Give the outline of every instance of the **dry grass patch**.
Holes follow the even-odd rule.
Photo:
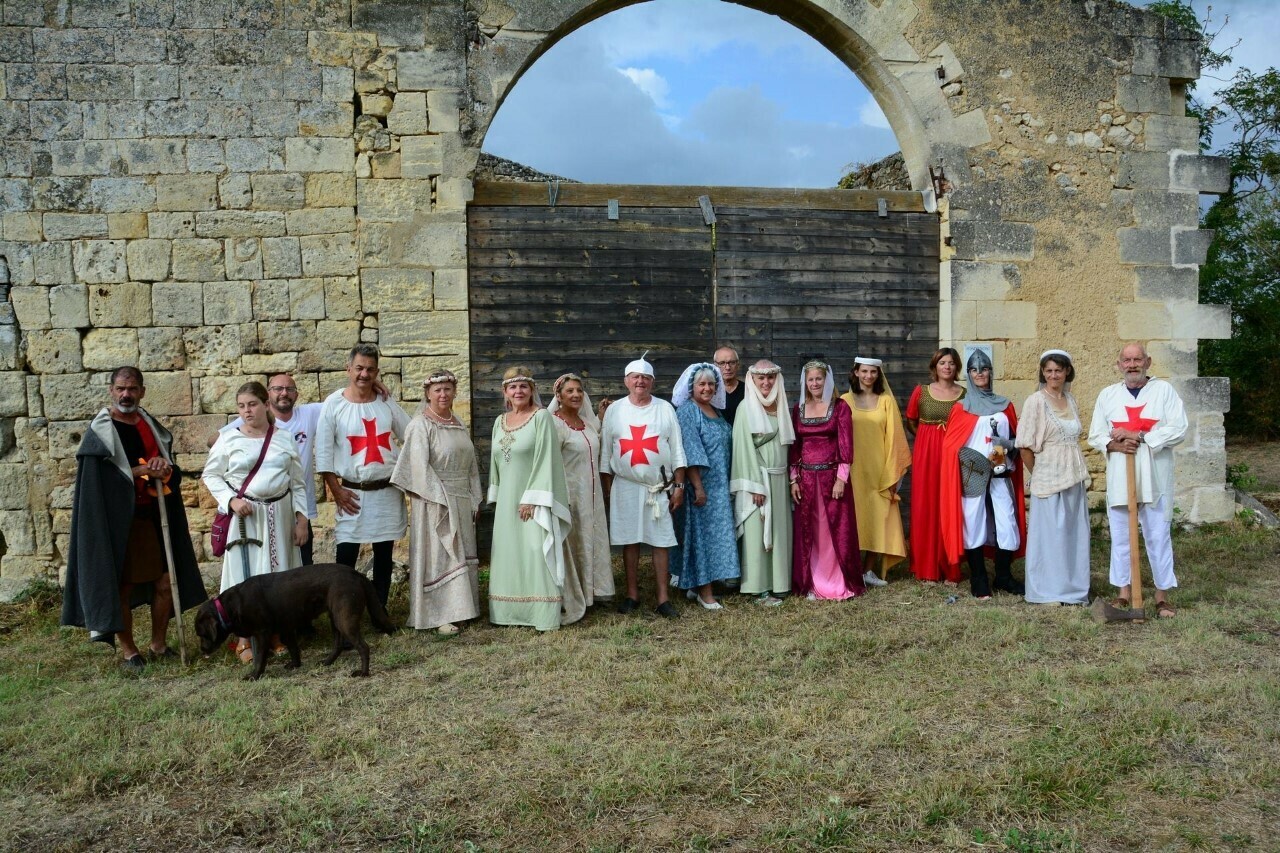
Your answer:
[[[241,682],[242,666],[227,656],[150,666],[140,678],[123,674],[106,651],[56,627],[56,611],[38,601],[0,611],[0,766],[1,844],[15,849],[674,850],[1107,850],[1276,849],[1280,753],[1280,535],[1228,525],[1178,535],[1180,616],[1175,620],[1104,629],[1079,608],[1042,608],[1002,599],[987,604],[903,579],[844,604],[792,600],[768,610],[731,596],[720,614],[686,606],[678,623],[596,609],[581,623],[551,634],[475,625],[453,640],[406,632],[374,641],[372,679],[349,679],[350,661],[322,669],[323,639],[303,650],[304,669],[292,674],[273,664],[261,683]],[[1098,543],[1094,589],[1104,590],[1105,542]],[[391,616],[405,617],[400,597]]]

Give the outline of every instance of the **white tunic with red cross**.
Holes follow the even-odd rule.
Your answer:
[[[326,399],[321,410],[315,444],[316,470],[321,473],[333,473],[348,481],[366,483],[390,479],[398,457],[401,437],[410,420],[399,404],[378,399],[367,403],[350,403],[339,389]],[[355,515],[340,513],[335,514],[335,534],[337,542],[369,543],[400,539],[406,534],[407,518],[403,493],[393,486],[374,490],[355,490],[361,506]]]
[[[675,469],[687,467],[680,428],[674,408],[666,401],[653,398],[647,406],[638,406],[625,399],[612,403],[606,411],[601,434],[602,451],[601,472],[614,475],[610,496],[610,539],[613,546],[642,543],[658,547],[672,547],[677,543],[668,506],[669,495],[661,488],[663,468],[669,481],[674,478]]]

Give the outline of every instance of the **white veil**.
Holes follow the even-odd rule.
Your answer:
[[[726,408],[726,392],[723,377],[715,364],[708,362],[690,364],[682,373],[673,388],[671,402],[673,406],[678,407],[691,398],[694,378],[704,370],[712,373],[716,380],[716,390],[711,403],[713,407],[722,411]]]
[[[555,415],[561,407],[558,395],[560,390],[565,383],[570,380],[577,381],[583,389],[583,401],[579,411],[579,415],[585,424],[599,434],[601,427],[600,422],[592,404],[591,398],[587,392],[585,382],[576,374],[571,372],[562,375],[556,379],[552,386],[552,398],[547,408],[550,413]]]
[[[777,365],[767,368],[752,367],[748,369],[747,387],[742,406],[745,410],[751,434],[768,434],[771,430],[765,406],[776,404],[777,429],[780,443],[786,445],[794,443],[795,438],[790,416],[782,371]],[[768,397],[762,395],[752,376],[752,375],[773,374],[777,377],[773,390]]]

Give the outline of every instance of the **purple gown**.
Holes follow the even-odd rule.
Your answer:
[[[801,501],[793,510],[794,527],[792,571],[794,592],[799,595],[813,594],[818,598],[839,600],[861,595],[865,592],[860,563],[852,486],[847,484],[840,501],[831,500],[831,494],[838,472],[843,471],[847,478],[853,455],[851,411],[843,400],[834,399],[824,417],[808,419],[802,417],[803,401],[791,409],[796,440],[790,447],[788,460],[792,479],[799,478]]]

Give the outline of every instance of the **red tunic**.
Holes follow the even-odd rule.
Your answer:
[[[943,555],[939,501],[939,493],[942,464],[942,448],[945,435],[944,424],[927,422],[922,418],[921,407],[922,386],[917,386],[913,391],[906,410],[906,418],[918,421],[913,450],[911,484],[910,569],[920,581],[961,581],[961,570],[957,563],[947,561]]]
[[[942,460],[939,496],[944,556],[948,561],[958,563],[964,555],[962,495],[958,454],[978,423],[978,416],[966,412],[961,402],[953,406],[942,448]],[[1026,518],[1022,471],[1022,465],[1018,463],[1009,477],[1014,491],[1014,503],[1020,543],[1018,550],[1014,552],[1015,558],[1025,555],[1026,539]],[[1016,434],[1017,418],[1014,406],[1011,401],[1003,412],[1008,418],[1011,436]]]

